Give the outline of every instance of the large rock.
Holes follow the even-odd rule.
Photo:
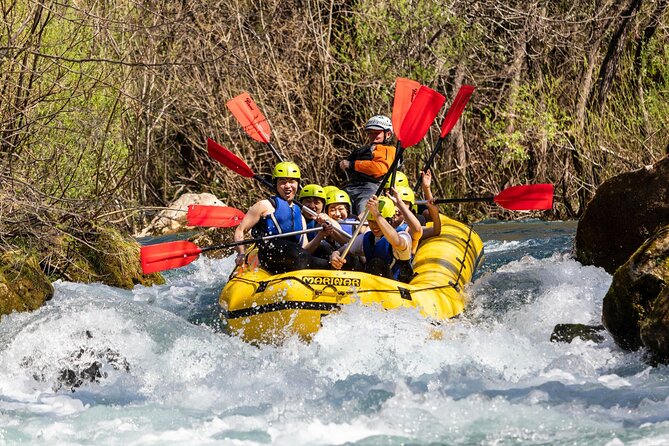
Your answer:
[[[87,283],[100,282],[107,285],[121,288],[130,289],[139,284],[147,286],[166,283],[161,274],[157,273],[146,275],[142,274],[140,258],[140,245],[132,238],[122,234],[112,227],[92,227],[86,235],[85,243],[79,240],[69,240],[69,246],[71,261],[76,265],[68,267],[61,276],[70,281]]]
[[[0,316],[15,311],[31,311],[40,307],[53,296],[54,289],[41,269],[36,258],[17,251],[4,253],[0,258]]]
[[[162,211],[154,218],[150,224],[139,233],[135,237],[144,237],[170,234],[182,231],[187,227],[187,223],[186,218],[188,206],[196,204],[201,205],[224,206],[224,203],[220,201],[217,197],[209,193],[202,193],[198,194],[190,193],[186,193],[181,196],[170,205],[168,209]]]
[[[614,275],[611,287],[604,298],[603,305],[602,322],[620,347],[630,350],[635,350],[641,347],[647,347],[655,357],[669,357],[669,345],[666,341],[669,337],[669,306],[667,291],[669,280],[669,224],[644,243]]]
[[[601,185],[587,207],[578,224],[575,242],[576,259],[583,264],[602,267],[611,274],[633,254],[643,242],[660,228],[669,224],[669,157],[665,157],[655,164],[635,171],[622,174],[610,179]]]

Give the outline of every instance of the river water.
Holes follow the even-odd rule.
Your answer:
[[[465,314],[439,328],[429,324],[415,310],[384,311],[352,305],[338,316],[324,319],[324,327],[308,346],[294,339],[281,346],[254,347],[219,331],[217,296],[233,266],[233,259],[212,260],[204,258],[167,275],[167,285],[122,290],[101,285],[55,282],[55,298],[37,312],[5,316],[0,323],[0,444],[84,445],[372,445],[509,444],[656,445],[669,443],[669,372],[666,367],[650,368],[639,353],[622,352],[605,333],[602,344],[577,339],[570,343],[553,343],[548,340],[556,323],[600,324],[602,301],[612,277],[599,268],[582,266],[570,256],[576,224],[529,221],[476,225],[485,242],[486,260],[468,291],[471,301]],[[75,381],[84,372],[92,379]]]

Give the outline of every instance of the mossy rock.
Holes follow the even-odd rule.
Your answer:
[[[624,265],[619,268],[613,276],[612,284],[603,300],[602,319],[603,323],[618,345],[624,349],[635,350],[645,346],[654,345],[653,336],[661,337],[659,327],[663,326],[669,319],[664,317],[664,311],[653,311],[653,306],[658,306],[658,297],[669,282],[669,224],[644,243]],[[646,340],[642,340],[641,331],[644,325],[648,327],[646,331]],[[666,352],[661,354],[669,356]]]
[[[61,272],[61,276],[71,281],[86,283],[100,282],[115,287],[130,289],[139,284],[147,286],[166,283],[161,274],[157,273],[146,275],[142,274],[140,259],[140,245],[132,238],[122,235],[115,229],[108,227],[95,227],[87,232],[85,240],[69,238],[65,242],[69,263]]]
[[[27,255],[17,251],[5,252],[0,258],[0,315],[8,314],[14,311],[31,311],[39,308],[47,301],[53,297],[54,289],[40,267],[36,257]]]

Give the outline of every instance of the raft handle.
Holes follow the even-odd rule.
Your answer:
[[[261,293],[265,291],[268,285],[268,282],[266,281],[261,281],[258,283],[258,287],[255,291],[255,293]]]
[[[409,289],[398,287],[398,288],[400,295],[401,298],[407,300],[412,301],[411,292]]]

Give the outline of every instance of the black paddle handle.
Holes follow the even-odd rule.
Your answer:
[[[459,198],[447,198],[439,199],[435,200],[435,204],[459,203],[470,202],[494,202],[495,196],[490,196],[488,197],[481,197]],[[425,204],[428,202],[425,200],[416,201],[416,204]]]
[[[427,172],[431,167],[442,144],[444,138],[440,137],[434,147],[422,171],[423,172]],[[420,188],[422,181],[422,177],[420,177],[413,189],[414,193],[417,193]]]
[[[238,246],[247,244],[258,243],[263,241],[270,240],[276,238],[288,237],[296,235],[300,235],[308,233],[322,230],[324,227],[316,227],[302,230],[298,231],[294,231],[261,237],[254,238],[217,245],[201,248],[200,253],[204,252]]]

